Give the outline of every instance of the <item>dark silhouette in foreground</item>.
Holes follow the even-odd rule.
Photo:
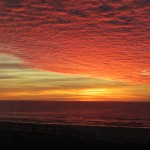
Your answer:
[[[134,149],[139,150],[143,150],[150,149],[150,129],[138,129],[118,128],[96,127],[80,126],[58,125],[35,124],[25,123],[18,123],[2,122],[0,125],[0,149],[3,150],[11,149],[16,150],[42,149],[61,150],[127,150],[125,149],[132,150]]]

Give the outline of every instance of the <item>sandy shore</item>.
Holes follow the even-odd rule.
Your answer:
[[[88,126],[66,125],[56,125],[44,124],[26,123],[4,122],[0,122],[0,145],[2,149],[17,149],[21,150],[26,149],[26,150],[39,148],[43,149],[62,150],[78,150],[82,149],[89,150],[114,150],[139,149],[143,150],[150,149],[150,129],[132,128],[127,128],[105,127]]]

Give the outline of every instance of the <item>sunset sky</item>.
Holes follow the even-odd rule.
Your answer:
[[[150,17],[150,0],[1,0],[0,3],[0,88],[0,100],[64,100],[95,101],[150,101]]]

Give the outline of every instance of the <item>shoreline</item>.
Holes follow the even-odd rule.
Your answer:
[[[25,149],[30,149],[29,147],[33,147],[37,146],[40,147],[56,145],[59,143],[58,148],[59,149],[64,144],[67,150],[67,147],[72,147],[72,150],[75,144],[78,148],[75,149],[81,149],[82,145],[85,149],[88,149],[91,145],[93,150],[98,149],[99,149],[102,145],[104,150],[115,149],[131,149],[135,148],[137,149],[143,147],[149,147],[150,149],[150,129],[140,128],[133,128],[111,127],[106,127],[90,126],[68,125],[49,124],[27,123],[4,122],[0,122],[0,141],[3,141],[3,145],[7,145],[7,143],[12,143],[9,145],[20,145],[20,146],[25,142],[28,147]],[[14,140],[13,144],[11,141],[13,138]],[[19,140],[22,139],[22,141]]]
[[[136,126],[121,126],[117,125],[119,126],[115,125],[94,125],[90,124],[92,125],[88,124],[87,125],[83,124],[67,124],[63,123],[65,124],[61,123],[60,124],[56,123],[42,122],[35,121],[29,122],[31,121],[12,121],[4,120],[0,120],[0,125],[1,123],[5,123],[20,124],[35,124],[44,125],[48,125],[52,126],[50,125],[54,126],[52,125],[61,126],[72,126],[76,127],[74,126],[85,127],[92,127],[107,128],[119,128],[134,129],[150,129],[150,126],[146,127]]]

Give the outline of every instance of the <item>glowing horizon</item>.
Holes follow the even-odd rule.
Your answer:
[[[28,65],[20,59],[11,55],[5,54],[0,54],[0,70],[1,74],[0,79],[0,84],[4,86],[0,88],[0,100],[62,100],[93,101],[105,101],[103,100],[110,101],[149,101],[149,85],[132,84],[128,84],[120,81],[100,78],[90,77],[85,76],[81,75],[76,75],[64,74],[46,71],[40,70],[35,69]]]

